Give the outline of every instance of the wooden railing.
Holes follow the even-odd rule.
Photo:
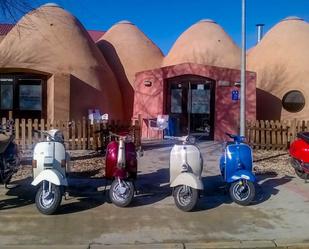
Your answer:
[[[303,131],[309,130],[309,120],[299,120],[293,119],[295,120],[270,121],[264,120],[248,121],[246,125],[246,137],[248,142],[253,148],[258,149],[287,149],[292,141],[296,138],[298,132]]]
[[[91,124],[85,117],[81,120],[63,121],[59,121],[59,120],[52,122],[48,120],[40,119],[41,120],[35,119],[14,119],[14,123],[12,127],[6,131],[9,133],[14,131],[15,137],[15,141],[19,146],[21,150],[31,150],[37,142],[46,139],[41,135],[32,131],[37,130],[43,130],[58,129],[63,132],[66,148],[72,150],[86,150],[84,149],[96,150],[104,146],[106,146],[109,141],[110,137],[100,135],[102,134],[96,131],[103,130],[106,135],[110,131],[115,132],[124,131],[128,131],[131,135],[135,144],[137,147],[141,146],[141,131],[139,121],[135,120],[131,124],[112,121],[108,123],[103,123],[103,122]],[[7,118],[0,118],[2,127],[6,127],[8,120]]]

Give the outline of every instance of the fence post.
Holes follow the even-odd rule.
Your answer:
[[[297,126],[297,120],[295,119],[294,118],[291,122],[289,138],[290,138],[289,141],[290,142],[294,141],[296,137],[297,129],[296,124]]]
[[[27,148],[30,149],[32,148],[32,119],[28,119],[27,122],[27,126],[28,130],[27,128],[28,134],[25,136],[28,136],[27,143]]]
[[[71,138],[71,146],[72,150],[75,150],[75,138],[76,130],[75,123],[76,122],[72,121],[71,128],[71,133],[72,131]]]
[[[91,140],[91,123],[89,122],[89,118],[87,121],[87,149],[92,149]]]
[[[265,149],[266,142],[265,141],[265,124],[264,120],[261,120],[260,124],[261,130],[261,149]]]
[[[275,134],[276,144],[279,146],[276,148],[281,149],[283,147],[282,138],[283,129],[282,128],[282,123],[279,122],[279,120],[276,120],[274,126],[275,124],[275,129],[276,129]]]
[[[270,144],[270,147],[268,148],[272,148],[275,149],[277,147],[276,134],[276,129],[275,122],[272,120],[270,121],[271,137],[270,136],[271,140],[269,144]]]
[[[27,149],[25,148],[26,146],[26,140],[25,142],[26,138],[26,123],[25,119],[22,119],[21,122],[21,140],[22,150],[23,150]]]
[[[16,145],[17,143],[20,147],[20,126],[19,119],[15,119],[15,137]]]
[[[255,129],[256,129],[254,143],[255,141],[255,148],[258,148],[259,150],[261,142],[260,139],[260,135],[261,131],[260,130],[260,122],[257,120],[256,120],[254,125]]]
[[[82,142],[81,144],[82,140],[81,142],[82,129],[81,122],[82,121],[78,120],[77,125],[77,147],[78,149],[82,149]]]
[[[33,123],[33,129],[38,130],[38,119],[35,119]],[[36,133],[32,134],[34,135],[35,141],[33,142],[37,142],[38,140],[38,134]]]
[[[85,150],[86,148],[86,138],[87,140],[86,133],[86,119],[84,116],[82,119],[82,149]]]
[[[283,129],[282,136],[282,140],[283,148],[286,149],[288,148],[288,143],[289,139],[288,138],[289,130],[288,121],[286,120],[282,122],[282,131]]]

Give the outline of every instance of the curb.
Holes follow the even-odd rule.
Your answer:
[[[226,241],[216,242],[176,243],[164,243],[142,244],[124,244],[112,245],[100,244],[92,243],[88,245],[8,245],[4,246],[0,245],[0,249],[59,249],[57,248],[66,249],[233,249],[237,248],[244,249],[250,249],[254,248],[259,249],[270,249],[274,248],[283,249],[302,249],[309,248],[309,241],[301,242],[294,242],[286,240],[276,240],[272,241],[268,240],[260,240],[256,241]]]

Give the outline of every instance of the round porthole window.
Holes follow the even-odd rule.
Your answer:
[[[295,90],[293,90],[288,92],[283,96],[282,100],[282,104],[284,109],[290,112],[298,112],[302,110],[304,108],[305,104],[305,98],[301,91]]]

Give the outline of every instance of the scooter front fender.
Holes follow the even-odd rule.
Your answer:
[[[230,183],[234,182],[240,179],[244,179],[249,181],[254,182],[256,181],[256,178],[252,172],[245,170],[239,170],[235,172],[232,176],[227,179],[227,182]]]
[[[46,169],[39,173],[39,175],[32,181],[31,185],[35,186],[39,185],[43,180],[48,181],[58,186],[68,186],[68,184],[67,180],[59,171],[51,169]]]
[[[185,185],[191,187],[195,189],[203,190],[204,188],[202,181],[195,175],[191,173],[184,172],[184,173],[179,174],[175,179],[170,185],[171,187],[175,187],[181,185]]]

